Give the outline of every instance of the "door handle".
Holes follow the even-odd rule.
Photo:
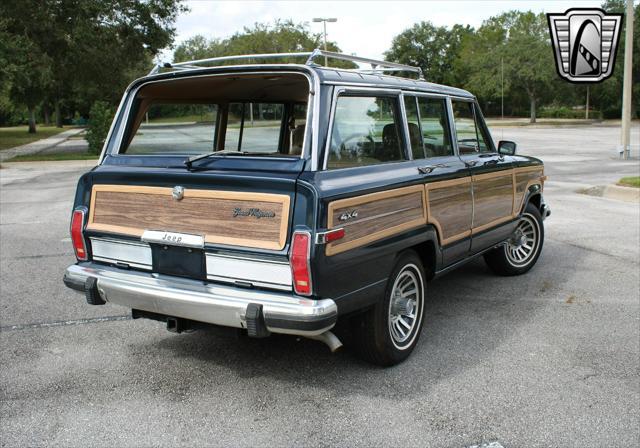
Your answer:
[[[424,175],[429,174],[435,170],[439,168],[447,168],[450,166],[443,164],[438,164],[434,165],[430,165],[422,166],[417,168],[420,173]]]
[[[469,160],[464,162],[467,167],[472,167],[476,165],[477,165],[478,161],[476,160]]]

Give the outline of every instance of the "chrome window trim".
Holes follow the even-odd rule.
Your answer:
[[[470,100],[472,100],[476,97],[470,93],[467,95],[459,95],[454,93],[440,92],[434,91],[428,87],[416,85],[415,87],[407,85],[391,85],[382,81],[378,83],[364,82],[337,81],[331,80],[324,80],[321,84],[336,86],[372,88],[381,89],[396,89],[405,91],[407,93],[423,93],[427,94],[440,95],[444,97],[452,97]],[[405,78],[400,78],[404,83],[421,82],[416,80]],[[450,87],[442,85],[446,91]],[[461,90],[463,89],[452,88],[456,90]],[[433,84],[439,86],[441,85]]]
[[[300,75],[306,77],[309,84],[309,92],[307,110],[306,124],[315,120],[312,128],[306,127],[303,142],[303,152],[298,156],[289,156],[293,158],[311,158],[312,170],[314,169],[314,161],[317,157],[318,138],[314,130],[319,122],[319,102],[316,97],[320,89],[320,83],[318,77],[314,71],[305,66],[297,66],[302,70],[276,70],[272,67],[256,71],[249,72],[245,70],[265,67],[261,65],[234,66],[234,71],[219,73],[209,73],[193,74],[189,76],[180,76],[179,78],[153,79],[156,75],[147,80],[142,82],[132,90],[128,88],[125,92],[119,108],[112,122],[112,129],[118,118],[122,115],[122,120],[114,136],[111,129],[103,147],[103,153],[99,161],[100,165],[106,155],[106,149],[111,138],[115,138],[113,148],[109,155],[116,157],[126,157],[130,155],[120,153],[125,130],[129,121],[132,104],[140,89],[149,84],[175,81],[181,79],[240,75],[253,74],[263,74],[267,75],[288,74]],[[135,157],[157,157],[162,155],[154,155],[136,154]]]
[[[447,102],[446,100],[447,105],[449,121],[449,125],[451,136],[453,140],[452,143],[454,150],[454,155],[460,158],[460,155],[458,143],[457,132],[455,124],[455,120],[453,112],[452,99],[451,97],[447,97]]]
[[[337,101],[340,95],[347,93],[355,95],[360,94],[364,94],[361,96],[375,96],[376,93],[381,93],[381,96],[395,96],[398,101],[403,90],[399,89],[393,89],[377,88],[361,87],[341,86],[335,88],[333,94],[331,105],[329,124],[327,132],[327,140],[324,149],[324,153],[322,169],[323,171],[327,171],[328,158],[334,124],[335,115],[337,106]],[[360,168],[358,167],[347,167],[341,169]],[[406,159],[395,162],[406,162]],[[400,120],[404,120],[401,116]]]
[[[490,140],[489,143],[491,146],[491,151],[488,152],[497,154],[497,148],[494,141],[493,142],[493,137],[490,131],[483,114],[481,109],[477,101],[474,101],[474,115],[476,118],[476,126],[480,125],[481,128],[484,128]],[[479,122],[477,119],[478,115],[480,118]]]
[[[400,108],[400,112],[402,123],[402,127],[404,134],[404,147],[405,159],[410,161],[414,160],[413,157],[408,127],[408,120],[406,115],[406,111],[404,99],[404,92],[400,92],[399,97]]]

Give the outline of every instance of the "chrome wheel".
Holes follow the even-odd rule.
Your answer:
[[[423,298],[424,294],[422,278],[419,270],[414,264],[408,264],[396,277],[391,293],[391,298],[389,304],[389,314],[388,319],[389,331],[393,344],[399,349],[404,349],[410,346],[417,334],[416,330],[419,326],[422,314]]]
[[[540,231],[538,221],[532,216],[525,213],[519,222],[513,235],[505,247],[505,253],[510,264],[517,267],[524,266],[532,260],[537,252],[540,244]]]

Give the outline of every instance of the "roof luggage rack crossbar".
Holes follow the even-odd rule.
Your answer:
[[[158,73],[162,68],[177,70],[190,70],[208,67],[203,64],[210,64],[228,61],[255,59],[265,59],[299,57],[306,57],[306,65],[317,65],[313,60],[318,57],[324,57],[358,63],[368,64],[372,67],[369,69],[355,69],[351,71],[366,73],[395,72],[403,71],[417,73],[420,80],[424,79],[423,73],[420,67],[413,66],[392,62],[378,60],[318,49],[316,49],[311,52],[279,53],[239,55],[217,57],[174,63],[163,63],[155,65],[149,73],[151,75]]]

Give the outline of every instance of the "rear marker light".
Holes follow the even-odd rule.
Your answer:
[[[345,228],[338,228],[336,229],[330,230],[323,232],[318,232],[316,235],[316,244],[327,244],[341,239],[345,237]]]
[[[292,240],[292,245],[290,257],[290,262],[292,273],[294,290],[297,294],[304,295],[311,295],[312,288],[311,286],[310,255],[311,237],[308,232],[294,232]]]
[[[86,261],[88,257],[86,246],[83,234],[83,230],[85,218],[85,211],[82,209],[78,209],[73,211],[71,226],[71,238],[76,257],[80,261]]]

